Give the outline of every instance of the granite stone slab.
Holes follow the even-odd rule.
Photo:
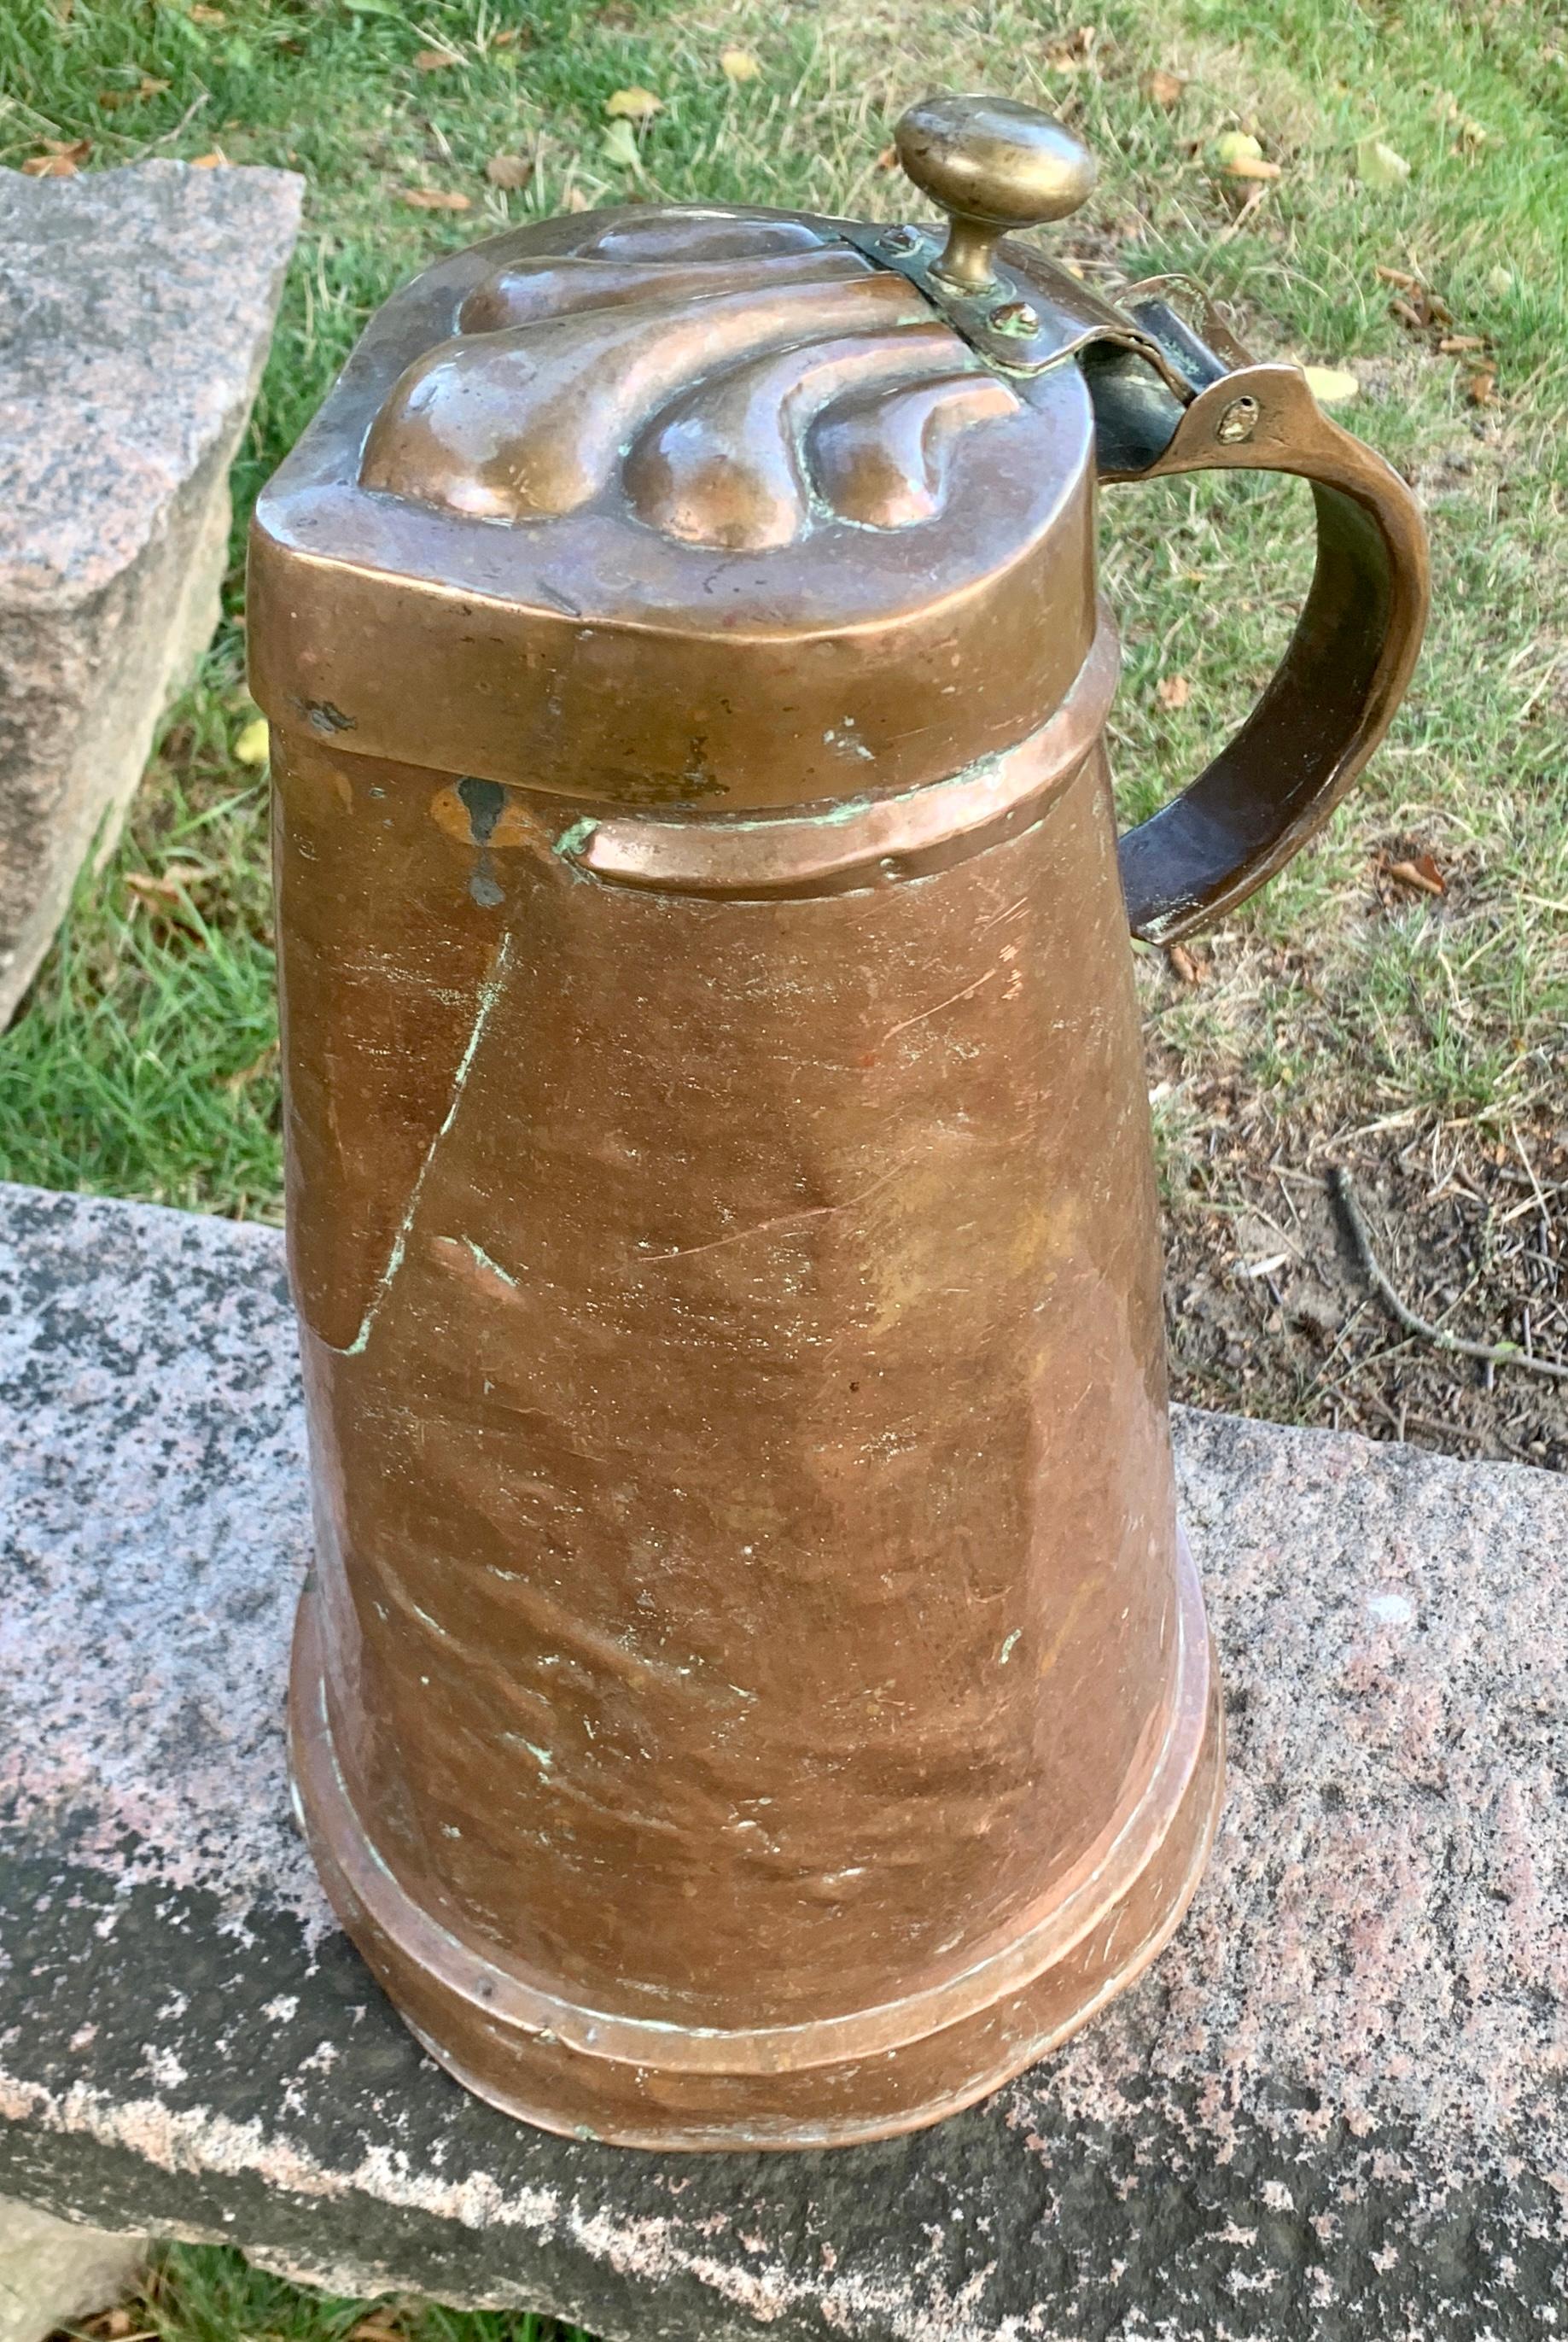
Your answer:
[[[1271,2336],[1419,2342],[1550,2336],[1568,2316],[1568,2016],[1566,1485],[1555,1476],[1195,1413],[1178,1422],[1185,1517],[1207,1585],[1228,1693],[1232,1787],[1214,1861],[1189,1922],[1147,1977],[1070,2047],[973,2112],[905,2139],[825,2154],[674,2157],[558,2139],[512,2123],[467,2096],[420,2052],[334,1924],[289,1819],[281,1729],[287,1632],[310,1542],[293,1338],[276,1233],[133,1206],[0,1190],[0,1486],[3,1491],[0,1763],[0,2191],[109,2228],[233,2238],[267,2264],[356,2292],[395,2286],[456,2302],[556,2309],[606,2337],[840,2337],[865,2342],[1249,2342]]]
[[[303,181],[289,172],[255,168],[207,169],[160,160],[61,180],[0,173],[0,1026],[8,1018],[41,960],[88,849],[109,840],[142,772],[159,716],[187,676],[216,623],[231,521],[226,477],[268,349],[283,275],[297,231]]]
[[[15,2201],[0,2198],[0,2342],[41,2342],[59,2327],[114,2306],[135,2281],[146,2255],[147,2240],[144,2237],[106,2234],[57,2219]]]

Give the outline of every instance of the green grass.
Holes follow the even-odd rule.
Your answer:
[[[270,895],[265,859],[265,783],[230,764],[231,704],[243,693],[233,643],[209,659],[204,685],[187,696],[106,867],[83,874],[70,916],[21,1016],[0,1048],[0,1110],[8,1174],[44,1186],[148,1196],[172,1205],[251,1217],[275,1216],[278,1198],[277,1059]]]
[[[579,2328],[534,2313],[462,2313],[404,2297],[362,2301],[307,2291],[250,2266],[236,2250],[219,2247],[184,2247],[166,2249],[155,2257],[141,2293],[111,2316],[77,2329],[86,2342],[118,2342],[119,2337],[157,2337],[157,2342],[585,2342]]]
[[[578,200],[743,198],[894,214],[904,198],[876,159],[900,106],[932,85],[989,86],[1056,106],[1095,144],[1104,175],[1090,212],[1055,239],[1093,265],[1113,253],[1131,275],[1187,267],[1230,304],[1257,349],[1355,368],[1365,393],[1344,417],[1419,483],[1433,529],[1435,616],[1415,686],[1387,746],[1323,841],[1198,951],[1203,982],[1179,983],[1159,954],[1143,957],[1168,1194],[1227,1209],[1215,1135],[1247,1100],[1263,1149],[1287,1124],[1304,1154],[1353,1128],[1504,1129],[1554,1118],[1568,1006],[1568,37],[1554,0],[1109,0],[1084,57],[1084,0],[828,0],[678,6],[670,0],[222,0],[222,25],[194,19],[186,0],[8,0],[0,16],[0,161],[17,165],[45,139],[92,138],[91,168],[156,153],[286,165],[307,178],[306,219],[270,364],[235,475],[237,518],[314,409],[372,308],[436,251]],[[124,841],[79,891],[62,937],[0,1053],[0,1175],[250,1215],[278,1210],[277,1112],[261,792],[231,751],[249,711],[241,685],[243,577],[234,568],[225,625],[198,686],[173,713]],[[1302,492],[1262,483],[1195,481],[1106,497],[1105,580],[1124,623],[1127,663],[1113,729],[1124,807],[1131,818],[1181,784],[1253,696],[1286,636],[1310,565]],[[176,2252],[152,2312],[170,2342],[268,2334],[335,2342],[355,2312],[299,2298],[222,2254]],[[1472,403],[1473,364],[1398,323],[1379,265],[1421,278],[1496,365],[1495,398]],[[1235,125],[1254,132],[1283,171],[1250,211],[1213,167],[1213,136]],[[605,150],[604,98],[635,82],[664,99],[633,172]],[[1422,851],[1436,857],[1449,886],[1440,903],[1391,888],[1379,865]],[[1403,185],[1373,189],[1356,175],[1356,142],[1375,134],[1410,161]],[[527,2323],[428,2314],[407,2331],[500,2338]],[[483,174],[497,151],[534,159],[531,186],[504,195]],[[734,42],[756,53],[761,78],[731,86],[717,58]],[[1155,66],[1189,76],[1179,105],[1152,103],[1142,82]],[[462,215],[431,215],[401,200],[418,187],[466,195]],[[1168,709],[1157,686],[1181,675],[1187,704]],[[439,47],[454,61],[425,73],[415,57]],[[158,894],[171,866],[202,874]]]

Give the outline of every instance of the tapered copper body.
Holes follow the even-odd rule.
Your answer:
[[[302,1322],[319,1547],[295,1657],[294,1763],[307,1832],[344,1920],[423,2039],[474,2089],[545,2126],[643,2145],[834,2144],[913,2126],[974,2099],[1062,2038],[1158,1950],[1198,1879],[1220,1796],[1220,1715],[1200,1597],[1174,1519],[1149,1133],[1102,729],[1115,673],[1114,632],[1092,587],[1095,448],[1157,427],[1094,380],[1074,295],[1035,263],[1034,372],[998,370],[965,309],[1005,206],[970,176],[958,305],[928,289],[938,242],[895,269],[837,224],[760,215],[628,215],[552,224],[441,265],[385,311],[260,513],[251,600],[256,687],[273,720],[293,1271]],[[1243,399],[1297,422],[1323,494],[1320,579],[1272,724],[1332,668],[1311,750],[1261,785],[1215,766],[1195,827],[1142,843],[1144,928],[1168,933],[1265,876],[1326,806],[1387,720],[1420,628],[1419,531],[1373,459],[1324,445],[1285,368],[1253,368]],[[1099,340],[1145,368],[1168,407],[1164,467],[1225,457],[1223,365],[1193,383],[1136,319]]]

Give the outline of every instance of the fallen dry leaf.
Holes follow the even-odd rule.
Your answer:
[[[431,73],[462,64],[462,58],[454,54],[442,49],[426,48],[416,51],[412,61],[415,69],[422,73]]]
[[[874,166],[880,172],[892,172],[899,167],[899,157],[895,146],[890,145],[878,152]]]
[[[515,45],[519,37],[519,28],[514,26],[502,29],[493,35],[491,44],[493,47],[503,48]]]
[[[1385,866],[1389,877],[1412,890],[1440,897],[1446,893],[1445,884],[1434,858],[1428,853],[1412,858],[1390,861]]]
[[[649,121],[663,106],[663,100],[644,87],[635,85],[614,91],[605,102],[604,111],[610,119],[624,119],[634,123]]]
[[[491,185],[504,191],[516,191],[527,186],[534,174],[534,163],[526,157],[512,154],[495,154],[489,158],[484,166],[484,175]]]
[[[209,168],[228,167],[230,160],[221,148],[215,148],[205,155],[192,159],[192,168]]]
[[[1358,376],[1345,369],[1306,365],[1302,370],[1308,385],[1319,405],[1327,406],[1349,403],[1361,395],[1361,385]]]
[[[603,135],[604,151],[607,159],[616,167],[634,171],[641,171],[642,159],[638,145],[636,129],[631,121],[618,118],[607,125]]]
[[[401,191],[400,198],[406,205],[424,210],[456,213],[467,211],[471,206],[471,197],[456,191],[442,191],[424,189],[405,189]]]
[[[244,724],[233,745],[232,753],[236,762],[248,766],[258,766],[266,763],[269,756],[270,738],[267,719],[259,715]]]
[[[1494,369],[1479,370],[1469,376],[1465,385],[1467,401],[1473,405],[1483,406],[1494,404],[1497,376]]]
[[[1204,980],[1207,973],[1207,963],[1195,958],[1182,943],[1174,943],[1167,948],[1167,960],[1173,971],[1183,984],[1196,985]]]
[[[1355,149],[1356,174],[1364,185],[1377,189],[1387,190],[1399,186],[1411,176],[1412,166],[1408,159],[1384,141],[1373,135],[1358,140]]]
[[[567,189],[564,200],[564,207],[568,213],[580,214],[593,208],[591,200],[580,187],[574,185]]]
[[[1258,182],[1276,181],[1282,175],[1282,166],[1277,163],[1260,157],[1243,156],[1225,165],[1226,175],[1237,179]]]
[[[221,27],[226,25],[227,19],[224,11],[203,4],[203,0],[194,0],[187,12],[191,22],[213,27]]]
[[[1398,286],[1409,293],[1420,290],[1420,278],[1403,270],[1380,264],[1375,266],[1375,275],[1384,283]]]
[[[1168,710],[1178,710],[1187,706],[1191,696],[1191,683],[1182,673],[1173,673],[1159,679],[1156,685],[1156,696],[1161,706]]]
[[[24,175],[35,178],[67,178],[77,174],[77,163],[65,154],[45,154],[27,158],[20,166]]]
[[[1431,111],[1438,123],[1451,125],[1461,145],[1475,151],[1487,142],[1489,134],[1484,126],[1463,112],[1455,96],[1449,91],[1438,91]]]
[[[1185,90],[1187,76],[1164,68],[1154,68],[1144,74],[1140,85],[1142,93],[1149,101],[1169,111],[1179,105]]]
[[[1484,349],[1486,345],[1486,337],[1482,335],[1454,334],[1445,335],[1439,341],[1438,347],[1440,354],[1452,355]]]
[[[95,101],[99,106],[107,110],[114,110],[138,103],[149,97],[166,93],[170,86],[168,80],[144,75],[135,89],[110,89],[99,93]]]
[[[1432,328],[1442,330],[1451,329],[1454,323],[1452,313],[1445,302],[1426,285],[1413,282],[1406,294],[1396,294],[1389,304],[1389,312],[1410,330],[1424,332]]]
[[[762,72],[760,62],[750,51],[741,47],[727,47],[720,53],[719,65],[724,76],[733,84],[749,83],[759,78]]]
[[[1057,73],[1073,74],[1094,70],[1093,54],[1098,37],[1097,27],[1083,24],[1064,39],[1053,45],[1047,51],[1045,62],[1048,69]]]
[[[1395,293],[1388,306],[1388,314],[1404,325],[1405,333],[1446,333],[1453,324],[1453,314],[1446,304],[1429,285],[1414,285],[1408,297],[1403,293]],[[1476,349],[1483,349],[1487,343],[1479,339]]]
[[[71,140],[58,140],[44,139],[36,142],[45,154],[64,157],[78,164],[92,153],[92,141],[85,136]]]
[[[250,1065],[223,1078],[221,1086],[232,1096],[239,1096],[255,1081],[275,1068],[279,1056],[278,1043],[269,1043]],[[352,2329],[350,2342],[406,2342],[406,2338],[394,2329],[367,2320]]]
[[[191,889],[215,875],[211,869],[200,865],[170,864],[162,873],[131,872],[126,874],[125,883],[139,901],[147,906],[177,905],[185,902]]]

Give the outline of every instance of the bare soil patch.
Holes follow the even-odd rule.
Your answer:
[[[1468,1340],[1568,1363],[1568,1145],[1561,1129],[1540,1126],[1494,1139],[1476,1130],[1405,1129],[1330,1140],[1243,1102],[1220,1083],[1199,1086],[1206,1146],[1202,1185],[1174,1197],[1166,1217],[1166,1306],[1174,1395],[1189,1403],[1394,1439],[1455,1455],[1568,1469],[1568,1381],[1543,1377],[1517,1362],[1489,1364],[1449,1352],[1403,1326],[1368,1279],[1327,1175],[1336,1166],[1347,1175],[1376,1258],[1406,1306],[1431,1324]]]

